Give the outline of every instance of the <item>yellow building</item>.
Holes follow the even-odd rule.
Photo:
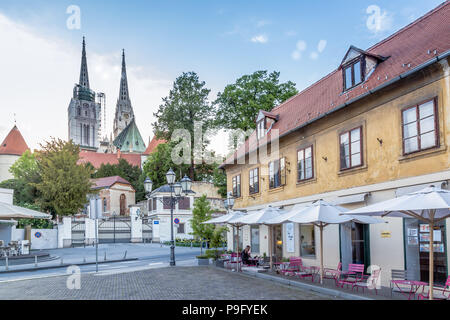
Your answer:
[[[256,120],[257,129],[239,150],[220,167],[226,170],[228,188],[236,198],[234,209],[249,212],[269,206],[288,209],[297,204],[306,204],[321,199],[352,209],[399,196],[432,184],[448,189],[450,159],[449,155],[450,125],[450,80],[449,75],[450,31],[450,3],[446,2],[386,39],[366,50],[351,46],[336,70],[269,112],[260,112]],[[422,238],[420,222],[414,219],[387,218],[388,224],[366,226],[355,224],[329,226],[324,231],[324,267],[336,268],[340,260],[345,267],[350,263],[361,263],[380,266],[383,272],[382,285],[388,285],[391,269],[407,269],[418,279],[427,280],[428,254],[425,247],[420,245]],[[307,225],[284,225],[275,226],[274,248],[278,257],[301,256],[306,265],[318,265],[320,255],[318,229]],[[448,273],[449,258],[446,248],[450,238],[448,220],[439,226],[441,237],[435,257],[435,280],[444,283]],[[268,253],[268,227],[247,227],[243,231],[239,247],[251,244],[253,254]],[[230,250],[235,240],[230,231],[228,237]]]

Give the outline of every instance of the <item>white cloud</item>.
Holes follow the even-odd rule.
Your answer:
[[[311,52],[310,57],[312,60],[317,60],[319,56],[318,53],[314,52]]]
[[[257,35],[252,38],[251,41],[255,43],[260,43],[264,44],[268,42],[268,37],[266,35],[260,34],[262,35]]]
[[[291,56],[293,60],[297,60],[301,59],[302,53],[296,50],[292,52]]]
[[[299,40],[301,41],[298,41],[296,46],[298,51],[302,51],[306,50],[307,45],[305,41]]]
[[[296,36],[297,34],[298,33],[292,30],[288,31],[287,32],[286,30],[285,35],[289,37]]]
[[[4,44],[0,61],[2,97],[0,109],[0,141],[4,138],[13,125],[13,113],[17,114],[17,124],[30,148],[39,148],[38,144],[52,136],[64,139],[68,139],[67,118],[67,110],[72,94],[74,83],[78,81],[81,56],[81,43],[74,45],[61,39],[48,37],[14,21],[0,13],[0,38]],[[172,81],[148,67],[138,66],[128,59],[127,64],[128,79],[131,99],[139,128],[146,143],[152,132],[151,123],[155,120],[153,114],[161,102],[161,98],[167,95],[172,85]],[[116,102],[119,90],[121,58],[120,47],[116,53],[100,54],[89,48],[89,38],[87,38],[87,50],[88,66],[91,88],[96,91],[105,93],[107,106],[107,133],[111,132]]]
[[[366,24],[367,28],[373,33],[376,34],[391,30],[393,26],[393,15],[385,10],[383,11],[379,6],[375,5],[371,5],[366,9],[366,13],[370,16],[367,17]]]
[[[271,22],[267,20],[261,20],[256,23],[256,27],[260,28],[271,24]]]
[[[318,52],[321,53],[324,51],[327,45],[327,41],[325,40],[320,40],[318,44]]]

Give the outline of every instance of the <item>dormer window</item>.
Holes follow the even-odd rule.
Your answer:
[[[257,138],[260,139],[264,137],[265,133],[265,123],[264,119],[260,121],[257,124]]]
[[[343,67],[345,90],[348,90],[356,86],[362,82],[364,81],[364,75],[362,66],[363,64],[363,59],[360,58],[355,61]]]
[[[340,65],[340,69],[342,69],[343,81],[343,92],[347,91],[357,86],[367,80],[374,71],[379,63],[381,63],[388,58],[362,50],[353,46],[351,46]]]
[[[264,137],[270,130],[276,121],[278,121],[278,115],[266,111],[260,110],[257,117],[256,122],[256,135],[258,140]]]

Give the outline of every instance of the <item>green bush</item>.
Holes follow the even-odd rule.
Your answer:
[[[19,219],[18,221],[17,228],[20,229],[24,229],[26,225],[31,225],[31,228],[36,229],[53,229],[54,225],[51,220],[43,219]]]
[[[222,250],[208,249],[206,250],[205,251],[205,256],[208,256],[210,258],[217,259],[221,256],[220,255],[225,253],[227,251]]]
[[[208,259],[211,258],[206,255],[199,255],[201,256],[196,256],[197,259]]]

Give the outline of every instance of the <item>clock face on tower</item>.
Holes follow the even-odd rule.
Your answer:
[[[128,114],[124,114],[124,118],[127,119],[129,118],[129,115]]]

